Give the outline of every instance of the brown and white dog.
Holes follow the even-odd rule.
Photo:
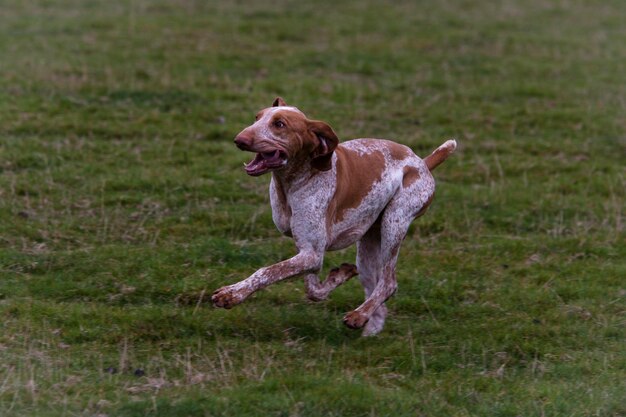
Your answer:
[[[431,171],[453,153],[456,147],[455,140],[448,140],[422,161],[406,146],[386,140],[372,139],[355,139],[340,144],[337,135],[327,123],[308,119],[299,109],[287,105],[278,97],[271,107],[261,110],[256,116],[256,122],[235,136],[235,145],[242,150],[256,153],[254,159],[245,165],[245,172],[255,177],[271,171],[270,196],[273,221],[280,232],[294,239],[298,252],[294,257],[259,270],[243,281],[218,289],[211,298],[216,307],[230,308],[242,302],[254,292],[276,282],[303,274],[308,298],[317,301],[325,299],[331,291],[357,274],[365,290],[366,301],[343,318],[349,328],[364,328],[363,335],[374,335],[382,330],[387,312],[385,301],[395,293],[397,286],[395,271],[399,249],[412,220],[424,213],[432,202],[435,186]],[[318,278],[325,252],[345,248],[357,242],[357,265],[345,264],[330,271],[329,275],[322,283]]]

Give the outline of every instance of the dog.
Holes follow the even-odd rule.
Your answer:
[[[242,302],[254,292],[284,279],[303,275],[307,297],[315,302],[326,299],[331,291],[358,274],[367,298],[359,307],[345,315],[343,321],[351,329],[363,329],[363,336],[375,335],[383,329],[387,311],[385,303],[397,290],[395,269],[400,246],[412,221],[425,213],[433,200],[435,184],[431,171],[456,150],[456,140],[448,140],[422,161],[409,147],[388,140],[376,139],[356,139],[340,143],[333,129],[322,121],[310,120],[297,107],[289,106],[278,96],[272,105],[257,113],[255,122],[237,135],[234,141],[238,149],[255,153],[255,157],[243,167],[248,175],[257,176],[270,172],[272,176],[269,189],[273,220],[278,230],[295,241],[298,253],[289,259],[258,270],[245,280],[220,288],[212,294],[214,306],[228,309]],[[346,248],[357,243],[356,265],[346,263],[332,270],[323,282],[318,278],[325,252]]]

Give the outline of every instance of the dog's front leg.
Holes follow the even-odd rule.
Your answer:
[[[237,283],[223,287],[214,292],[212,296],[212,301],[215,306],[228,309],[244,301],[248,296],[257,291],[276,282],[308,272],[317,271],[321,268],[323,257],[323,252],[319,253],[312,251],[302,251],[294,257],[270,266],[261,268],[248,278]]]
[[[334,268],[330,271],[328,277],[321,283],[317,273],[310,273],[305,276],[305,287],[308,299],[312,301],[321,301],[326,299],[330,293],[333,290],[358,274],[356,266],[352,264],[343,263],[340,267]]]

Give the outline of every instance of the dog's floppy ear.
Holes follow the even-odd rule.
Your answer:
[[[311,164],[313,168],[322,171],[329,171],[332,167],[332,155],[339,142],[338,137],[329,125],[320,121],[308,121],[308,129],[312,132],[319,142],[318,146],[313,151]]]
[[[274,101],[272,105],[272,107],[285,106],[286,106],[286,104],[284,100],[281,97],[277,97]]]

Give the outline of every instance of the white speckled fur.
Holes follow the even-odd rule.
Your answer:
[[[337,188],[337,152],[332,157],[332,168],[327,171],[318,171],[311,166],[310,159],[286,160],[283,168],[273,170],[270,191],[273,222],[282,233],[293,236],[299,254],[278,264],[260,269],[243,281],[221,288],[213,294],[215,306],[229,308],[241,302],[252,293],[275,282],[298,275],[304,275],[307,294],[311,300],[324,300],[332,290],[358,273],[365,290],[366,301],[346,316],[343,321],[351,328],[364,328],[363,335],[374,335],[382,330],[387,312],[385,301],[397,290],[395,268],[400,246],[413,219],[422,214],[431,202],[435,189],[435,182],[426,163],[406,147],[406,158],[393,158],[391,148],[392,141],[370,139],[357,139],[338,144],[344,149],[361,158],[376,152],[384,156],[384,166],[379,180],[374,182],[358,206],[346,210],[340,221],[334,222],[328,220],[329,207]],[[266,152],[273,149],[285,150],[292,145],[270,127],[270,122],[276,113],[287,111],[306,117],[296,107],[276,106],[264,110],[256,122],[241,133],[254,136],[254,152]],[[357,242],[357,266],[346,264],[333,270],[323,283],[317,275],[322,266],[325,251],[344,248]],[[403,185],[406,167],[411,167],[419,173],[415,181]],[[446,152],[442,160],[454,151],[457,142],[449,141],[437,149]]]

